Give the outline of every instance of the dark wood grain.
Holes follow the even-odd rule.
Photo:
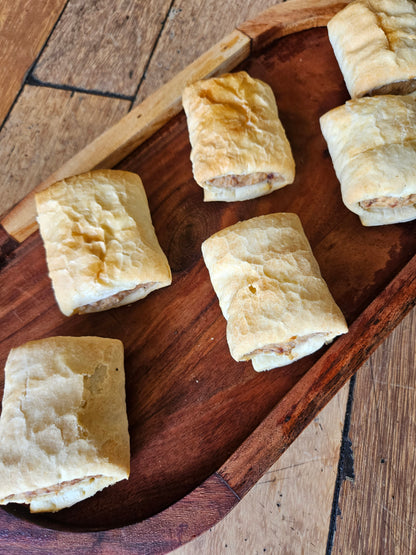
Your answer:
[[[10,260],[14,256],[14,252],[18,246],[18,242],[8,235],[4,229],[0,224],[0,272],[3,267],[7,266]]]
[[[12,508],[2,512],[0,533],[1,551],[10,555],[19,555],[24,551],[32,553],[85,553],[89,555],[98,555],[152,554],[165,553],[193,539],[208,527],[213,525],[226,515],[238,499],[219,475],[213,475],[187,496],[154,517],[130,527],[114,529],[110,533],[106,532],[85,533],[58,531],[50,527],[51,523],[38,518],[38,527],[21,519],[23,515]],[[195,506],[204,518],[195,518]]]
[[[308,0],[292,0],[281,6],[275,5],[266,10],[251,20],[244,22],[237,28],[251,38],[253,51],[258,51],[266,47],[274,41],[287,35],[295,33],[305,29],[325,26],[329,20],[339,11],[348,4],[350,0],[315,0],[311,2]]]
[[[359,316],[350,327],[349,333],[339,338],[297,383],[270,414],[223,466],[219,472],[241,498],[257,480],[256,476],[265,472],[313,418],[355,372],[416,303],[416,258],[413,258],[409,263],[371,304]],[[263,453],[259,453],[258,445],[269,443],[271,459],[267,460]]]
[[[348,378],[414,303],[414,256],[416,244],[416,222],[367,230],[342,204],[338,185],[317,121],[323,112],[346,101],[347,93],[323,28],[290,35],[248,60],[242,67],[272,85],[295,157],[297,172],[295,183],[268,196],[243,203],[202,203],[202,192],[193,181],[189,159],[189,144],[184,115],[180,114],[119,165],[140,174],[145,184],[156,232],[173,270],[173,286],[158,291],[136,304],[104,313],[65,318],[57,309],[48,280],[41,241],[37,233],[12,252],[0,274],[0,366],[12,347],[30,339],[54,335],[100,335],[121,338],[126,348],[126,383],[129,424],[132,443],[132,471],[130,480],[107,489],[88,500],[51,516],[30,516],[24,508],[13,506],[13,513],[25,520],[12,519],[4,509],[0,514],[5,541],[10,537],[11,545],[42,537],[42,547],[64,545],[62,533],[51,532],[48,528],[68,530],[66,546],[81,545],[75,530],[91,531],[82,545],[110,552],[118,540],[136,546],[159,545],[161,551],[170,549],[206,528],[231,508]],[[225,323],[201,258],[200,243],[213,232],[240,219],[277,211],[297,211],[329,286],[352,328],[349,334],[330,347],[282,369],[256,375],[249,363],[236,363],[230,357],[225,338]],[[184,533],[184,502],[193,518]]]

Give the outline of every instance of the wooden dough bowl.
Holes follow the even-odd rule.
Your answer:
[[[27,546],[62,552],[100,548],[103,552],[165,552],[185,543],[220,520],[258,480],[358,368],[414,304],[416,285],[416,222],[367,229],[342,204],[339,185],[318,122],[319,116],[349,98],[327,37],[325,24],[346,2],[295,0],[272,8],[236,30],[68,162],[38,189],[62,177],[97,167],[117,167],[139,173],[145,185],[156,233],[173,270],[173,284],[132,305],[102,313],[66,318],[57,309],[47,272],[43,247],[34,223],[33,194],[29,196],[3,220],[0,283],[0,366],[4,364],[10,349],[32,339],[55,335],[94,335],[119,338],[125,344],[127,405],[131,439],[131,477],[88,500],[55,514],[31,515],[25,507],[12,504],[0,510],[0,541],[3,549]],[[225,337],[225,323],[201,256],[200,245],[210,234],[241,219],[279,211],[298,213],[324,276],[350,327],[349,333],[318,352],[290,366],[257,375],[249,363],[236,363],[230,356]],[[241,67],[272,86],[295,158],[297,169],[295,183],[260,199],[237,203],[202,203],[202,191],[192,179],[188,133],[180,102],[181,89],[189,81]]]

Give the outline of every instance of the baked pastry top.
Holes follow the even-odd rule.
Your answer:
[[[133,173],[119,170],[97,170],[62,180],[36,195],[39,228],[45,247],[49,273],[57,302],[62,312],[68,316],[76,313],[95,312],[131,303],[148,295],[151,291],[169,285],[171,281],[171,272],[167,259],[158,242],[152,223],[145,190],[139,176]]]
[[[329,38],[349,92],[353,99],[366,95],[389,94],[408,94],[416,89],[416,3],[411,0],[355,0],[334,16],[328,23]]]
[[[316,350],[336,336],[347,332],[347,326],[340,310],[333,299],[321,274],[297,215],[289,213],[275,213],[239,222],[214,234],[202,244],[203,256],[223,314],[227,321],[227,339],[232,357],[238,361],[251,360],[255,370],[266,370],[288,364]]]
[[[278,110],[273,92],[269,85],[251,77],[245,72],[239,72],[197,82],[185,88],[183,95],[183,104],[187,119],[190,141],[192,146],[191,159],[195,181],[204,189],[204,201],[227,201],[244,200],[262,196],[293,182],[295,174],[295,165],[288,140],[278,115]]]
[[[321,129],[326,140],[336,173],[340,182],[343,201],[348,208],[359,216],[363,225],[370,226],[402,222],[416,219],[416,92],[409,95],[386,95],[350,100],[344,105],[329,111],[320,118]]]
[[[56,511],[89,497],[107,486],[128,478],[130,466],[129,437],[126,411],[123,344],[118,340],[95,337],[53,337],[46,339],[32,341],[10,351],[5,368],[5,384],[0,426],[0,504],[17,503],[28,503],[32,512]]]

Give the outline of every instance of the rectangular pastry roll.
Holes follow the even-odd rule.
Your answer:
[[[36,195],[39,228],[45,246],[48,268],[56,299],[61,311],[67,316],[77,313],[96,312],[131,303],[146,296],[152,291],[171,284],[171,271],[167,260],[158,242],[152,223],[145,191],[140,177],[133,173],[116,170],[97,170],[62,180]]]
[[[328,23],[329,38],[349,92],[353,99],[366,95],[389,94],[408,94],[416,89],[416,3],[412,0],[355,0],[335,15]]]
[[[389,224],[413,220],[416,216],[416,94],[402,96],[386,95],[350,100],[344,105],[329,111],[320,118],[321,129],[326,140],[336,173],[340,182],[343,201],[350,210],[359,215],[362,224],[366,226]]]
[[[186,114],[191,145],[191,158],[195,180],[204,190],[204,201],[240,201],[262,196],[293,182],[295,174],[295,165],[288,140],[278,115],[278,110],[272,89],[264,82],[251,78],[245,71],[197,82],[184,89],[183,96],[183,105]]]
[[[5,366],[5,383],[0,426],[0,504],[17,503],[30,504],[31,512],[57,511],[89,497],[106,487],[129,477],[130,464],[129,439],[125,400],[125,385],[122,343],[118,340],[95,337],[54,337],[30,342],[11,350]]]
[[[344,317],[333,299],[321,274],[297,215],[288,213],[276,213],[240,222],[214,234],[202,244],[203,256],[223,314],[227,321],[227,339],[232,357],[237,361],[251,360],[255,371],[267,370],[289,364],[317,350],[335,337],[348,331]]]

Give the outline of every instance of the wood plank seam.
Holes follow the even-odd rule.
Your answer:
[[[336,530],[337,518],[339,515],[339,500],[342,483],[347,479],[354,480],[353,455],[349,435],[353,405],[354,393],[354,388],[356,380],[356,373],[351,378],[349,387],[349,391],[341,440],[337,472],[330,518],[328,536],[326,548],[326,555],[331,555],[333,548]]]
[[[130,95],[125,95],[117,93],[113,93],[109,91],[104,91],[96,89],[86,89],[69,85],[41,81],[32,75],[29,75],[24,83],[29,86],[35,86],[49,88],[58,90],[69,91],[75,93],[87,94],[112,98],[133,102],[135,98]]]
[[[11,113],[22,92],[28,78],[32,73],[36,65],[43,53],[48,43],[50,38],[53,34],[70,0],[67,0],[64,6],[56,20],[47,38],[34,61],[31,66],[28,70],[25,77],[22,82],[21,86],[8,111],[2,122],[0,122],[0,134]]]
[[[221,483],[222,482],[228,489],[236,498],[239,502],[242,499],[238,494],[229,484],[219,472],[215,472],[215,476],[217,476]]]
[[[130,111],[133,109],[135,101],[138,95],[143,82],[146,78],[146,74],[160,39],[164,29],[170,13],[175,3],[175,0],[171,0],[164,18],[162,22],[161,27],[152,47],[147,61],[143,69],[142,75],[137,86],[131,102]]]

